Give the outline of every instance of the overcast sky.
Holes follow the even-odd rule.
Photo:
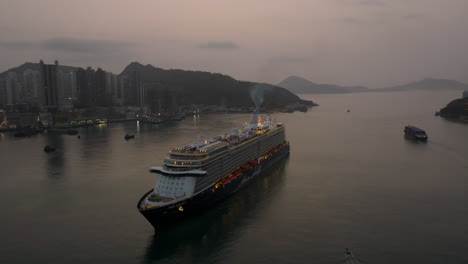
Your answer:
[[[348,85],[365,85],[375,88],[395,85],[428,77],[454,79],[468,83],[468,0],[231,0],[64,0],[0,0],[0,73],[27,61],[37,62],[41,59],[50,64],[56,59],[63,65],[100,67],[119,74],[129,62],[135,61],[160,67],[219,72],[243,80],[276,83],[290,75],[298,75],[315,82]]]

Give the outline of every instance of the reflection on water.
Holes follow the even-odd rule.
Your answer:
[[[51,133],[47,133],[45,139],[45,144],[56,148],[56,152],[47,153],[46,165],[48,172],[48,176],[52,178],[64,176],[63,170],[65,163],[65,157],[64,153],[67,151],[66,146],[64,143],[63,136],[61,135]]]
[[[144,263],[150,263],[169,258],[173,258],[177,259],[181,262],[196,262],[206,258],[211,261],[220,257],[220,252],[227,244],[235,242],[247,223],[246,219],[252,218],[261,213],[274,195],[278,193],[282,186],[285,167],[287,166],[289,158],[285,158],[273,167],[266,170],[261,177],[257,178],[248,186],[225,201],[207,210],[202,214],[183,221],[174,226],[163,229],[149,239],[150,244],[147,249]]]

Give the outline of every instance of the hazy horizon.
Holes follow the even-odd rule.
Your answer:
[[[468,33],[464,27],[468,22],[465,12],[468,8],[468,1],[458,0],[338,0],[254,1],[172,1],[81,1],[77,2],[52,0],[36,1],[21,0],[17,1],[0,0],[0,55],[0,73],[27,62],[37,62],[41,59],[50,64],[56,59],[63,65],[100,67],[118,74],[131,62],[136,61],[167,69],[172,68],[216,72],[232,76],[237,79],[276,84],[291,75],[296,75],[318,83],[328,83],[340,85],[360,85],[376,88],[401,84],[430,77],[468,82]]]

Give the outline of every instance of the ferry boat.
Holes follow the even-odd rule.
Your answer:
[[[147,192],[138,202],[137,207],[139,211],[152,225],[156,229],[192,214],[200,212],[204,209],[226,198],[244,187],[264,170],[289,154],[289,143],[285,138],[285,128],[281,123],[277,123],[268,117],[264,117],[254,114],[251,122],[238,129],[234,129],[232,132],[209,139],[199,140],[192,143],[176,147],[169,151],[162,166],[151,167],[149,171],[158,175],[154,188]]]
[[[405,137],[411,139],[419,141],[423,141],[423,142],[427,141],[428,137],[425,131],[419,128],[412,126],[405,126],[404,133],[405,133]]]

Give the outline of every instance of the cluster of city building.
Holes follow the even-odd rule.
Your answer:
[[[46,64],[41,60],[39,64],[39,69],[27,69],[21,72],[14,71],[10,71],[0,78],[0,106],[8,111],[20,111],[25,108],[28,109],[33,108],[41,110],[47,110],[53,108],[61,110],[66,110],[74,107],[81,108],[115,106],[130,105],[138,105],[137,97],[138,85],[132,78],[120,77],[110,72],[106,72],[100,68],[96,70],[89,67],[85,69],[65,66],[60,66],[56,60],[54,64]]]
[[[4,76],[0,76],[0,108],[9,112],[28,111],[32,108],[42,111],[53,109],[60,111],[66,111],[71,109],[100,107],[123,106],[131,106],[140,107],[143,112],[172,112],[177,110],[177,91],[172,90],[157,83],[141,82],[138,71],[133,71],[125,76],[121,76],[105,71],[100,68],[96,70],[90,67],[80,68],[59,65],[58,60],[53,64],[45,64],[41,59],[38,70],[33,68],[34,64],[29,68],[23,71],[9,70]]]
[[[116,119],[128,117],[129,108],[134,116],[140,113],[147,115],[159,115],[163,113],[174,113],[180,109],[177,91],[158,83],[145,82],[141,81],[139,72],[133,71],[121,76],[105,71],[100,68],[96,70],[90,67],[81,68],[59,65],[58,60],[53,64],[46,64],[41,60],[39,64],[27,63],[25,67],[13,69],[0,76],[0,109],[3,114],[9,113],[10,120],[16,114],[22,113],[23,118],[27,113],[36,114],[47,112],[53,115],[59,113],[81,113],[85,111],[102,116],[98,109],[107,108],[112,108]],[[67,114],[69,122],[78,115]]]

